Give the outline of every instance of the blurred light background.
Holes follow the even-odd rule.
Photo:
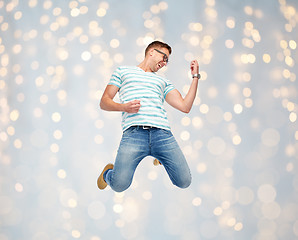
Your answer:
[[[161,239],[198,240],[202,239],[231,240],[287,240],[298,239],[298,124],[297,85],[298,0],[203,0],[160,0],[93,1],[89,0],[57,1],[45,0],[0,0],[0,240],[58,240],[77,239],[92,240],[131,239],[142,240]],[[132,187],[123,193],[115,193],[109,188],[103,191],[97,189],[96,180],[103,167],[114,160],[121,136],[120,113],[105,112],[99,109],[99,100],[112,72],[120,65],[136,65],[143,59],[145,47],[156,38],[169,43],[173,49],[169,65],[159,73],[169,78],[182,93],[186,93],[191,81],[189,64],[192,59],[199,59],[201,76],[198,96],[190,115],[183,114],[167,106],[169,119],[175,136],[187,158],[192,172],[193,182],[189,189],[181,190],[173,186],[162,166],[154,166],[150,157],[146,158],[137,169]]]

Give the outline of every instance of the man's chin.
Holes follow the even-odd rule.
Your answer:
[[[156,68],[151,69],[152,72],[157,72],[159,70],[156,66]]]
[[[162,67],[157,66],[155,70],[155,72],[156,72],[162,68]]]

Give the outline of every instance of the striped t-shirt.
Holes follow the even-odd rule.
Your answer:
[[[150,126],[170,130],[170,126],[168,120],[163,104],[167,93],[174,89],[173,84],[168,80],[152,72],[146,72],[138,67],[131,67],[123,66],[118,68],[114,71],[108,85],[116,85],[119,89],[119,98],[122,104],[135,100],[140,100],[141,107],[137,113],[132,113],[122,112],[122,127],[123,131],[132,126],[139,125]]]

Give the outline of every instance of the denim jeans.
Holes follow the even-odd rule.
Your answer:
[[[149,128],[145,129],[141,126],[132,126],[123,132],[122,137],[118,151],[113,170],[108,170],[104,175],[104,179],[113,190],[117,192],[121,192],[127,189],[131,185],[136,168],[143,158],[147,156],[152,156],[161,162],[168,174],[173,184],[181,188],[185,188],[189,186],[191,182],[191,176],[189,168],[185,158],[173,135],[170,131],[158,128]]]

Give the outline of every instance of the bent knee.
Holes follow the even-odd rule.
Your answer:
[[[184,183],[177,187],[184,188],[188,188],[190,186],[191,182],[191,180],[187,181],[184,182]]]
[[[191,183],[191,176],[187,177],[186,177],[182,179],[180,179],[180,181],[173,184],[180,188],[184,188],[182,189],[189,187]]]
[[[129,183],[120,182],[118,183],[114,184],[110,186],[115,192],[122,192],[129,188],[130,184],[131,185],[130,181]]]

